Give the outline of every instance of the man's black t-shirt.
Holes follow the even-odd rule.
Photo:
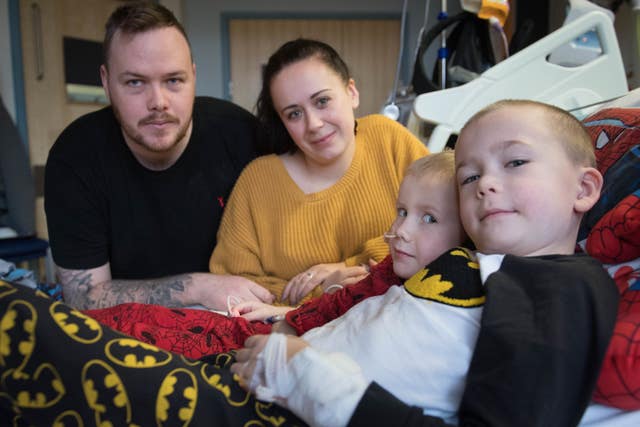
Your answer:
[[[125,143],[120,127],[110,107],[86,115],[76,120],[63,131],[50,151],[45,173],[45,204],[50,242],[56,264],[66,269],[89,269],[110,263],[112,279],[143,279],[196,271],[208,271],[208,262],[216,241],[216,235],[224,205],[241,170],[255,156],[258,133],[257,120],[249,112],[230,102],[206,97],[197,97],[194,105],[192,134],[186,149],[174,165],[163,171],[152,171],[142,166],[135,158]]]

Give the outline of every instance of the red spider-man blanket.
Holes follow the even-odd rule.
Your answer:
[[[584,219],[581,234],[582,240],[581,245],[588,253],[606,264],[620,291],[621,299],[614,335],[604,361],[594,398],[597,402],[624,409],[640,409],[640,117],[640,109],[631,108],[627,109],[616,108],[603,110],[584,120],[595,144],[598,166],[604,177],[604,187],[600,201]]]
[[[239,317],[232,318],[206,310],[190,309],[174,309],[155,305],[131,303],[127,303],[104,309],[88,310],[83,312],[103,324],[125,333],[142,341],[176,353],[182,354],[187,357],[197,359],[207,355],[225,352],[239,348],[249,336],[256,334],[269,334],[272,326],[261,322],[251,322]]]
[[[147,304],[127,303],[104,309],[88,310],[83,312],[104,324],[147,343],[153,344],[163,349],[182,354],[190,358],[200,358],[204,356],[225,352],[241,347],[248,336],[256,334],[265,334],[271,332],[271,325],[259,321],[250,322],[240,317],[230,317],[206,310],[169,308]],[[344,298],[309,302],[296,312],[296,330],[305,330],[321,324],[347,310],[356,302],[371,296],[383,293],[392,285],[399,283],[399,279],[393,271],[392,258],[389,256],[371,268],[371,274],[357,284],[349,288]]]

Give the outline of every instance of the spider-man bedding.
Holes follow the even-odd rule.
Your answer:
[[[596,147],[598,166],[604,176],[604,186],[601,199],[584,219],[579,239],[581,248],[604,263],[617,284],[621,295],[618,317],[613,338],[606,355],[593,401],[612,407],[628,410],[640,410],[640,209],[640,108],[611,108],[602,110],[584,120]],[[267,333],[271,327],[258,322],[223,322],[224,317],[197,310],[153,308],[133,304],[111,309],[87,312],[102,322],[155,345],[193,357],[197,357],[237,347],[245,337],[254,333]]]
[[[621,297],[616,326],[601,372],[594,398],[596,402],[624,409],[640,409],[640,116],[640,108],[612,108],[603,110],[583,120],[596,146],[598,166],[605,178],[601,199],[584,219],[581,234],[581,246],[590,254],[603,262],[618,285]]]

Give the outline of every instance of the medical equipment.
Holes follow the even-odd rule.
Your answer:
[[[381,111],[382,114],[396,121],[400,118],[400,109],[396,104],[396,100],[398,89],[403,53],[405,43],[404,38],[406,24],[407,8],[407,0],[404,0],[403,3],[400,34],[400,44],[397,65],[393,88],[387,103],[383,107]]]
[[[390,240],[398,238],[398,235],[394,233],[389,232],[385,232],[383,235],[384,241],[388,243]]]
[[[461,5],[463,9],[477,14],[479,18],[486,19],[494,18],[497,19],[500,25],[504,26],[509,13],[509,4],[507,0],[461,0]]]
[[[442,89],[440,78],[442,73],[440,57],[437,59],[432,74],[425,71],[424,57],[436,40],[441,38],[442,34],[446,33],[447,44],[446,51],[447,56],[446,71],[446,87],[458,86],[476,78],[507,55],[506,35],[498,48],[501,52],[497,61],[490,38],[493,26],[489,21],[479,18],[476,13],[463,10],[438,22],[427,31],[421,33],[417,48],[411,81],[413,93],[419,94]],[[498,31],[502,32],[502,28],[497,21]],[[440,47],[439,57],[443,55]]]
[[[593,110],[587,107],[624,95],[628,92],[626,76],[612,21],[603,11],[592,10],[492,67],[470,82],[460,86],[433,92],[424,93],[416,97],[412,116],[407,126],[411,129],[420,128],[411,121],[417,119],[436,125],[426,144],[432,152],[442,151],[452,134],[459,132],[463,124],[476,112],[485,106],[498,100],[507,98],[528,99],[549,103],[570,111],[580,119]],[[573,67],[567,67],[549,62],[548,57],[554,50],[595,28],[603,52],[588,63]]]
[[[445,90],[447,83],[447,61],[449,56],[449,52],[447,48],[446,37],[446,31],[447,30],[443,29],[441,35],[441,46],[438,51],[438,59],[440,66],[440,88]],[[442,0],[441,5],[441,11],[438,16],[438,20],[443,21],[448,18],[447,7],[447,0]]]

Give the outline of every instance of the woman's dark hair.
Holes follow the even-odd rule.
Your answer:
[[[351,77],[347,65],[333,48],[327,44],[320,41],[300,38],[285,43],[274,53],[270,57],[262,73],[262,88],[256,103],[256,113],[265,133],[264,138],[261,138],[260,149],[261,154],[282,154],[287,152],[292,153],[296,151],[297,147],[288,133],[273,104],[270,89],[272,81],[281,70],[291,64],[312,57],[319,59],[338,74],[346,85]]]
[[[174,27],[182,34],[190,47],[189,39],[183,27],[172,12],[170,10],[156,2],[146,1],[138,1],[134,2],[129,2],[119,7],[112,13],[107,22],[105,27],[105,35],[103,43],[103,55],[104,65],[108,68],[108,61],[113,38],[118,31],[124,34],[130,35],[137,34],[152,30],[169,27]]]

